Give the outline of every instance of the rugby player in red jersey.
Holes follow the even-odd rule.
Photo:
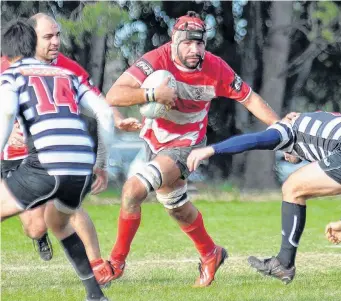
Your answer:
[[[127,180],[122,190],[122,204],[118,224],[117,239],[110,256],[110,262],[114,270],[115,279],[123,274],[126,259],[133,239],[141,221],[141,205],[148,193],[154,190],[158,200],[178,223],[181,229],[193,242],[200,255],[200,274],[195,283],[195,287],[205,287],[211,284],[219,267],[228,256],[226,249],[216,244],[206,231],[201,213],[196,208],[189,200],[187,193],[187,184],[186,179],[190,173],[186,164],[187,158],[192,149],[204,146],[206,142],[206,133],[210,103],[213,98],[222,96],[239,102],[265,124],[270,125],[280,119],[263,99],[250,88],[231,68],[224,60],[205,50],[207,40],[206,25],[195,12],[189,12],[184,16],[178,18],[173,29],[171,42],[147,53],[119,77],[107,94],[107,102],[114,106],[128,106],[155,101],[172,107],[163,118],[149,119],[144,120],[140,136],[145,140],[147,147],[147,164],[143,170]],[[147,76],[157,70],[167,70],[173,74],[177,83],[176,90],[167,86],[167,79],[156,89],[144,89],[140,87]]]

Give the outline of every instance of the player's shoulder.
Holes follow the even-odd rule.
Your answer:
[[[141,57],[133,64],[128,72],[132,75],[137,78],[140,83],[144,80],[146,76],[148,76],[157,70],[163,69],[167,69],[170,64],[171,60],[170,51],[170,45],[166,44],[161,46],[146,53]]]
[[[167,61],[171,61],[171,52],[170,43],[167,43],[163,45],[146,53],[142,58],[146,59],[147,60],[151,63],[161,63],[165,64]]]
[[[60,53],[59,53],[57,58],[56,59],[53,63],[54,66],[63,68],[68,70],[75,74],[77,76],[88,76],[88,74],[84,68],[79,64],[75,61],[68,57]]]
[[[0,74],[1,82],[2,84],[5,80],[6,81],[12,82],[13,79],[14,81],[17,77],[21,75],[20,69],[21,63],[19,62],[17,63],[7,65],[9,66]]]
[[[207,72],[213,72],[215,76],[219,76],[219,75],[223,70],[226,72],[231,73],[231,76],[235,75],[233,70],[226,61],[225,61],[220,57],[206,50],[204,59],[203,70]]]
[[[224,64],[228,65],[222,58],[208,51],[206,51],[204,61],[205,61],[212,66],[212,65],[217,66]]]

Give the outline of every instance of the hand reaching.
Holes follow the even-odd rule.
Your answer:
[[[336,221],[338,222],[331,222],[327,225],[325,230],[326,236],[329,241],[334,244],[337,244],[341,243],[341,221]]]
[[[91,189],[91,194],[95,195],[106,190],[108,182],[108,175],[107,171],[99,168],[94,168],[94,174],[96,177],[92,184]]]
[[[142,126],[140,122],[135,118],[127,118],[119,120],[116,124],[116,127],[121,130],[128,132],[136,131],[140,130]]]
[[[214,149],[211,147],[203,147],[205,148],[200,148],[192,150],[190,154],[187,159],[187,165],[190,172],[192,172],[197,169],[200,164],[200,161],[207,159],[213,155],[214,153]]]

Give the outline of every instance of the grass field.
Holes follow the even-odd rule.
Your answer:
[[[247,255],[267,256],[276,254],[280,244],[280,202],[217,202],[199,201],[195,203],[202,213],[208,230],[218,244],[227,247],[230,257],[217,274],[216,280],[211,287],[204,289],[195,289],[191,287],[197,275],[198,256],[192,244],[165,212],[160,204],[146,203],[143,208],[142,223],[132,247],[124,276],[115,282],[105,292],[111,300],[129,301],[156,301],[237,300],[244,301],[249,300],[258,301],[294,300],[311,301],[330,300],[337,301],[341,300],[341,248],[330,245],[324,237],[324,228],[326,223],[340,218],[341,206],[340,199],[334,199],[311,201],[308,205],[306,230],[301,241],[297,262],[297,273],[294,282],[287,286],[271,278],[261,276],[250,269],[247,263]],[[21,301],[76,301],[85,299],[85,293],[81,284],[74,274],[55,239],[53,237],[54,257],[50,262],[41,262],[34,251],[30,240],[24,236],[18,219],[14,218],[3,223],[1,231],[2,236],[1,255],[1,288],[2,300]],[[110,251],[116,235],[116,222],[119,210],[119,205],[85,205],[92,217],[98,230],[103,256],[107,257]]]

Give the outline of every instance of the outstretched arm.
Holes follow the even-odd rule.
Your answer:
[[[198,149],[193,150],[188,157],[187,162],[188,167],[191,172],[197,169],[200,164],[200,161],[207,159],[215,154],[224,153],[234,154],[241,153],[245,151],[258,149],[259,150],[272,150],[276,148],[282,141],[282,137],[279,131],[275,129],[269,129],[265,131],[247,134],[232,137],[221,142],[210,146]]]
[[[277,130],[273,129],[269,129],[261,132],[246,134],[241,135],[230,138],[216,144],[213,144],[212,147],[216,154],[223,153],[227,153],[232,154],[241,153],[245,151],[257,149],[260,150],[273,150],[281,141],[281,135]]]
[[[251,92],[251,94],[246,101],[242,103],[244,106],[246,108],[256,117],[263,122],[268,125],[273,125],[276,121],[280,121],[278,116],[261,96],[254,92]]]

